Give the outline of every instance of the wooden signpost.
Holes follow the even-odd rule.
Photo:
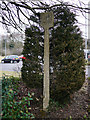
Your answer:
[[[41,20],[40,24],[44,29],[45,33],[44,38],[44,73],[43,88],[43,98],[44,96],[43,101],[43,109],[45,112],[49,104],[49,28],[54,26],[54,17],[53,12],[47,12],[45,13],[41,13],[40,16],[40,22]]]

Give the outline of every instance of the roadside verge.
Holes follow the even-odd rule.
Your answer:
[[[0,71],[0,77],[4,76],[2,75],[4,74],[8,76],[19,77],[21,77],[21,72],[18,72],[18,73],[15,71]]]

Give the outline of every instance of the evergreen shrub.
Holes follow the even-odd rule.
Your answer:
[[[24,60],[23,61],[22,73],[22,77],[23,81],[27,84],[28,87],[35,88],[42,87],[42,77],[43,79],[42,75],[43,77],[42,73],[41,62],[42,61],[41,58],[41,52],[42,54],[40,45],[39,43],[41,39],[42,41],[42,38],[40,38],[40,31],[38,27],[33,25],[31,27],[26,29],[25,33],[26,37],[24,44],[23,54],[26,59]]]
[[[51,98],[62,103],[68,100],[69,99],[71,94],[81,88],[84,82],[85,78],[84,68],[85,62],[84,62],[83,39],[81,36],[81,33],[79,28],[75,25],[77,21],[76,21],[75,17],[76,15],[70,11],[70,9],[66,7],[62,6],[58,7],[53,9],[54,15],[54,28],[51,29],[51,33],[52,35],[50,39],[50,54],[51,64],[49,64],[53,67],[53,71],[54,71],[51,78],[51,91],[50,89]]]
[[[53,72],[51,73],[50,71],[50,96],[53,100],[58,101],[62,103],[67,100],[70,96],[74,92],[80,89],[84,82],[85,78],[84,67],[85,63],[84,60],[83,41],[82,34],[80,30],[76,24],[77,22],[76,18],[75,20],[76,15],[72,12],[71,13],[70,9],[63,4],[62,5],[57,7],[50,8],[49,7],[47,11],[53,11],[54,15],[54,27],[49,29],[50,35],[50,68],[53,68]],[[23,54],[23,55],[28,59],[23,61],[22,74],[22,78],[24,82],[26,82],[29,87],[39,87],[39,88],[43,86],[42,84],[43,78],[43,74],[41,74],[42,71],[40,62],[42,61],[43,64],[43,48],[44,42],[43,44],[44,39],[43,34],[44,33],[43,30],[41,30],[40,26],[38,27],[34,26],[36,25],[33,25],[26,29],[26,37],[24,45]],[[39,23],[37,21],[37,26],[38,26]],[[41,56],[41,60],[40,58]]]
[[[3,120],[6,119],[4,120],[8,119],[6,120],[11,119],[15,119],[13,120],[17,119],[15,120],[22,119],[29,119],[27,118],[32,119],[34,118],[34,116],[29,109],[31,106],[31,101],[34,99],[32,98],[31,97],[31,96],[29,92],[28,91],[28,95],[26,97],[24,94],[24,98],[22,95],[20,100],[19,91],[20,93],[19,87],[20,87],[19,85],[20,79],[15,77],[9,77],[5,75],[4,75],[2,79],[2,118]]]

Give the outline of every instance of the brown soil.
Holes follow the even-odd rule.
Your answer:
[[[53,105],[51,106],[50,107],[48,111],[49,112],[44,112],[42,109],[42,90],[34,89],[27,88],[23,82],[20,82],[19,87],[20,85],[19,89],[20,93],[19,92],[19,97],[21,97],[22,99],[22,97],[27,95],[28,91],[32,94],[33,100],[32,102],[31,100],[31,113],[33,113],[36,119],[37,118],[50,118],[49,120],[51,119],[52,120],[52,118],[54,119],[58,118],[59,119],[63,118],[61,119],[68,118],[73,118],[78,119],[78,118],[82,119],[86,117],[89,119],[90,119],[89,115],[87,110],[89,101],[88,96],[88,83],[87,78],[82,88],[77,92],[72,95],[71,96],[71,102],[66,105],[62,107],[58,107]]]

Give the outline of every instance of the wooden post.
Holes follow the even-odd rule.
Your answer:
[[[48,12],[46,13],[41,13],[40,17],[41,23],[40,25],[44,28],[45,32],[44,41],[44,72],[43,87],[43,98],[44,96],[43,101],[43,110],[46,111],[46,110],[49,105],[49,28],[52,27],[53,27],[54,21],[54,17],[53,12]]]

